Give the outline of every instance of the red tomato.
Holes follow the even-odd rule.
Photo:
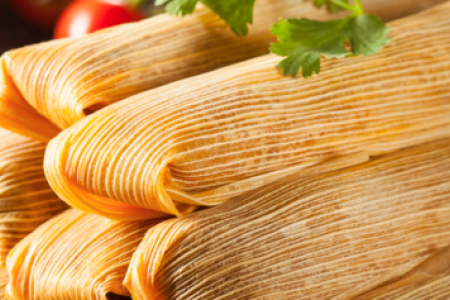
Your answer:
[[[99,0],[77,0],[68,6],[59,19],[55,31],[54,38],[80,37],[98,30],[121,24],[138,21],[144,19],[145,17],[141,12],[130,7],[125,4],[121,4],[113,1]]]
[[[11,4],[19,14],[27,20],[39,27],[43,29],[52,29],[56,22],[59,16],[67,5],[72,1],[70,0],[10,0]]]

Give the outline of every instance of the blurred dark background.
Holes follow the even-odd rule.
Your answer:
[[[0,54],[8,50],[30,44],[52,39],[52,30],[46,30],[40,29],[25,20],[25,19],[18,15],[7,0],[0,0]]]
[[[6,51],[27,45],[50,40],[54,38],[80,37],[98,30],[125,23],[138,21],[164,11],[161,7],[155,8],[152,0],[0,0],[0,55]]]

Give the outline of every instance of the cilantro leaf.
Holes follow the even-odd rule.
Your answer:
[[[331,13],[336,13],[343,8],[329,0],[312,0],[315,5],[319,8],[320,8],[324,5],[327,5],[328,9]],[[340,2],[344,3],[345,4],[349,4],[349,0],[341,0]]]
[[[377,15],[363,14],[354,19],[351,24],[351,35],[349,38],[352,44],[352,50],[354,55],[360,55],[369,56],[380,52],[392,39],[386,36],[391,29],[384,24]]]
[[[283,69],[284,76],[291,75],[296,78],[301,68],[303,77],[309,77],[316,73],[320,73],[320,58],[323,56],[327,58],[341,58],[352,54],[369,56],[378,52],[391,40],[385,36],[389,30],[379,18],[373,15],[362,14],[358,16],[353,15],[343,19],[325,22],[305,19],[293,19],[287,20],[281,19],[280,22],[275,24],[271,30],[274,35],[278,38],[279,43],[271,45],[271,52],[286,58],[277,67]],[[352,53],[345,49],[345,45],[347,41],[350,41],[352,48]]]
[[[184,15],[193,13],[196,5],[199,1],[208,7],[228,23],[232,30],[239,36],[244,36],[248,34],[248,24],[253,24],[253,9],[256,0],[157,0],[155,5],[162,5],[168,3],[166,7],[167,12],[172,15],[178,15],[180,12],[184,17]]]
[[[290,74],[295,78],[302,67],[302,77],[309,77],[316,73],[320,73],[320,57],[323,55],[327,57],[344,57],[349,53],[345,48],[345,41],[339,33],[349,25],[343,20],[339,20],[326,22],[304,19],[299,20],[293,19],[287,20],[281,19],[280,22],[274,25],[271,31],[279,40],[279,44],[272,44],[271,51],[279,56],[288,57],[278,65],[278,68],[283,68],[283,74],[286,76]]]
[[[231,28],[236,34],[240,36],[244,36],[248,34],[248,24],[253,24],[253,11],[256,0],[202,0],[202,2],[216,13],[231,26]]]
[[[197,4],[199,0],[156,0],[155,5],[160,6],[158,5],[163,5],[168,2],[171,1],[166,7],[167,12],[171,15],[178,15],[180,12],[182,16],[193,13]]]

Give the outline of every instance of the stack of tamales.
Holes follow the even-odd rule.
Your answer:
[[[321,20],[334,17],[306,2],[295,0],[257,0],[254,23],[247,38],[237,38],[220,18],[201,6],[193,15],[183,18],[160,15],[138,23],[115,27],[78,39],[59,40],[15,50],[2,55],[0,78],[0,127],[0,194],[1,262],[7,266],[0,271],[0,299],[20,300],[125,299],[145,300],[352,299],[450,299],[450,2],[436,0],[362,1],[368,9],[386,19],[398,19],[390,22],[392,42],[380,53],[369,57],[347,57],[339,60],[323,59],[323,73],[308,79],[283,77],[274,67],[279,58],[265,53],[273,39],[267,29],[280,17],[306,16]]]

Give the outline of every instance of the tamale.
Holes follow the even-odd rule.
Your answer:
[[[56,196],[49,186],[45,177],[43,167],[43,162],[46,145],[40,142],[34,141],[2,129],[0,129],[0,265],[4,265],[8,253],[14,245],[44,222],[66,209],[67,205]]]
[[[166,15],[157,16],[142,22],[115,27],[80,39],[68,39],[27,47],[6,53],[1,59],[0,86],[0,126],[27,136],[46,142],[57,134],[60,128],[67,128],[93,111],[143,91],[247,59],[268,53],[269,43],[275,41],[268,28],[281,17],[289,18],[307,16],[316,19],[324,19],[337,17],[323,10],[319,10],[312,5],[311,1],[287,0],[258,0],[256,4],[254,25],[250,29],[250,34],[244,38],[237,38],[224,22],[206,8],[200,8],[194,15],[183,18],[177,18]],[[411,13],[444,0],[399,0],[394,2],[386,0],[364,0],[367,11],[393,18]]]
[[[150,218],[159,212],[182,215],[192,211],[197,206],[213,206],[233,197],[271,182],[291,172],[309,171],[322,162],[348,155],[367,152],[371,157],[450,135],[450,17],[450,2],[419,14],[391,23],[393,42],[378,54],[370,57],[352,57],[336,60],[323,60],[323,73],[310,79],[282,77],[274,67],[279,58],[269,55],[177,82],[139,94],[105,108],[82,120],[56,137],[47,148],[44,166],[49,183],[58,195],[69,204],[84,211],[115,219],[129,219]]]
[[[8,274],[5,268],[0,268],[0,300],[2,300],[6,299],[5,294],[5,288],[9,280]]]
[[[52,300],[71,299],[114,299],[114,295],[119,296],[130,296],[122,285],[132,254],[144,236],[147,230],[161,220],[131,221],[113,221],[93,215],[88,215],[74,209],[71,209],[45,223],[22,241],[13,249],[8,257],[7,264],[8,272],[11,279],[6,291],[8,298],[18,300],[25,299],[29,300],[38,299]]]
[[[401,289],[404,294],[414,291],[424,294],[426,289],[432,289],[436,294],[449,296],[450,252],[450,140],[446,139],[410,148],[373,159],[365,164],[328,172],[329,167],[325,167],[315,175],[305,176],[298,174],[235,198],[221,205],[180,218],[166,221],[154,227],[149,231],[133,256],[124,284],[135,300],[230,299],[282,299],[286,300],[319,299],[326,300],[399,299],[392,296]],[[406,299],[435,299],[411,297]]]
[[[418,285],[410,289],[405,292],[400,291],[399,293],[395,293],[375,298],[369,298],[367,299],[380,300],[426,300],[430,299],[435,300],[445,300],[449,299],[450,293],[450,275],[449,275],[436,279],[436,281],[431,281],[423,285]]]
[[[394,279],[379,286],[354,298],[355,300],[380,299],[394,299],[398,300],[403,299],[448,299],[450,296],[450,246],[442,250],[438,251],[412,270],[404,275]]]

